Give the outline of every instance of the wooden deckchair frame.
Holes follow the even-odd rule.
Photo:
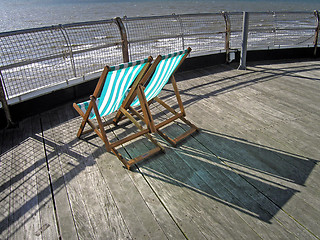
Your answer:
[[[131,100],[131,101],[137,96],[137,92],[140,85],[141,80],[145,73],[151,65],[152,57],[149,57],[147,62],[138,75],[132,84],[129,92],[127,96],[124,100],[118,111],[122,114],[121,118],[116,122],[118,123],[122,119],[127,118],[140,130],[124,138],[111,143],[108,140],[104,127],[108,125],[115,124],[115,121],[112,119],[106,122],[102,121],[96,102],[96,100],[101,93],[103,87],[108,73],[110,71],[110,67],[108,66],[105,67],[100,77],[94,92],[90,97],[90,102],[85,114],[75,102],[73,106],[78,113],[83,118],[79,129],[77,133],[77,137],[79,138],[83,135],[94,131],[103,141],[108,152],[113,152],[124,165],[129,169],[132,165],[149,157],[159,152],[164,152],[164,148],[150,135],[150,129],[144,129],[140,123],[128,112],[124,106]],[[145,153],[144,153],[137,157],[129,160],[126,160],[115,148],[123,144],[141,136],[144,135],[157,147]],[[96,125],[88,118],[93,108],[98,124]],[[90,130],[84,131],[84,129],[87,123],[91,128]],[[143,119],[144,122],[148,122],[148,119]],[[143,118],[145,117],[139,116]]]
[[[140,86],[138,88],[138,96],[140,101],[141,109],[143,113],[143,116],[130,105],[133,100],[127,102],[124,106],[124,108],[128,109],[146,123],[150,132],[155,132],[157,133],[173,146],[175,146],[181,141],[193,133],[200,130],[197,127],[185,118],[186,114],[184,108],[174,75],[186,58],[191,51],[191,48],[189,47],[177,66],[172,73],[169,80],[173,86],[174,92],[179,106],[180,112],[177,112],[157,96],[147,102],[144,91],[145,87],[143,86],[152,75],[155,72],[156,68],[162,59],[162,55],[159,55],[149,69],[140,82]],[[173,139],[168,136],[162,131],[159,129],[168,124],[178,119],[179,119],[188,125],[190,129],[184,132],[184,133]],[[170,112],[174,115],[173,116],[157,124],[154,123],[154,120],[150,110],[150,105],[153,101],[157,102]],[[114,120],[115,124],[122,118],[122,113],[118,112]]]

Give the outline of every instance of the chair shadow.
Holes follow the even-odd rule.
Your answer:
[[[301,191],[305,186],[306,181],[317,164],[319,160],[309,158],[252,142],[203,129],[191,142],[187,140],[175,149],[170,148],[164,156],[160,155],[154,159],[138,164],[139,169],[147,177],[184,188],[221,203],[270,224],[272,219],[294,195]],[[198,77],[202,78],[201,84],[186,84],[184,88],[179,90],[185,106],[189,106],[204,98],[211,98],[215,96],[285,76],[313,81],[318,79],[307,76],[302,77],[297,74],[320,68],[309,64],[301,64],[297,67],[289,67],[275,71],[267,67],[254,64],[254,68],[245,71],[232,77],[214,77],[203,80],[203,77],[213,75],[216,71],[213,67],[190,72],[190,74],[176,76],[177,82],[192,81]],[[160,97],[164,100],[169,100],[174,98],[173,90],[169,87],[164,89]],[[254,79],[245,77],[253,73],[258,73]],[[158,118],[163,112],[156,112],[153,117]],[[196,89],[211,88],[213,89],[197,92]],[[231,70],[234,66],[226,66],[225,71]],[[173,101],[173,108],[179,108],[177,103]],[[178,129],[172,128],[171,132],[175,133]],[[215,85],[223,82],[224,86]]]
[[[305,187],[305,183],[312,171],[320,160],[311,159],[291,153],[258,144],[234,137],[203,129],[192,137],[185,140],[176,148],[169,148],[164,156],[160,155],[154,159],[138,164],[139,170],[148,178],[167,183],[167,187],[174,185],[226,205],[226,206],[249,215],[267,223],[271,223],[271,220],[295,194]],[[179,126],[172,126],[167,127],[167,131],[173,133],[179,132]],[[189,204],[198,205],[197,201]],[[161,196],[165,199],[171,198],[167,196]]]

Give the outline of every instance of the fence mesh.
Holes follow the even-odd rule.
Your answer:
[[[68,25],[63,27],[69,40],[72,51],[76,75],[74,76],[81,76],[89,72],[92,72],[103,68],[106,64],[110,65],[114,65],[122,63],[121,40],[118,28],[115,22],[112,19],[111,21],[95,22],[83,25]]]
[[[293,46],[313,46],[314,42],[315,30],[317,26],[316,18],[312,12],[310,13],[300,12],[302,13],[274,13],[273,16],[275,20],[275,25],[276,25],[274,45],[282,47]]]
[[[160,54],[164,54],[177,51],[183,49],[181,28],[178,20],[176,16],[167,16],[163,17],[141,18],[135,18],[129,19],[125,18],[123,21],[125,26],[128,38],[129,46],[129,56],[131,61],[139,59],[144,58],[149,55],[156,56]]]
[[[62,32],[57,27],[45,30],[37,31],[33,31],[0,37],[1,51],[1,66],[6,68],[1,70],[4,81],[6,93],[8,98],[63,81],[66,79],[73,77],[70,59],[70,53],[66,41]]]
[[[181,21],[184,37],[184,47],[192,47],[192,54],[201,54],[210,52],[223,50],[225,46],[225,34],[226,26],[225,21],[222,14],[203,14],[201,15],[181,15]]]
[[[262,14],[260,13],[251,13],[249,16],[249,28],[248,49],[253,49],[258,48],[262,49],[269,48],[280,48],[293,46],[298,47],[302,47],[313,46],[314,36],[316,25],[316,19],[312,13],[306,14],[305,12],[287,13],[281,13],[271,12]]]
[[[122,40],[116,20],[99,21],[61,25],[36,29],[23,30],[12,32],[0,33],[0,50],[1,56],[0,69],[7,99],[64,82],[75,77],[81,77],[89,73],[102,69],[106,64],[113,65],[123,62]],[[135,18],[122,18],[127,35],[129,60],[132,61],[144,58],[150,55],[155,57],[159,54],[167,54],[189,47],[193,49],[192,54],[204,54],[212,52],[225,50],[226,28],[225,15],[221,13],[210,13],[206,14],[190,14]],[[248,49],[264,49],[273,48],[313,46],[317,21],[313,12],[267,12],[265,13],[249,13],[249,26]],[[239,12],[227,13],[231,29],[230,44],[230,49],[240,49],[242,41],[242,25],[243,13]]]
[[[197,54],[206,53],[214,51],[219,51],[224,49],[225,35],[225,23],[222,15],[217,13],[218,14],[198,14],[174,15],[149,18],[140,18],[124,19],[125,24],[128,37],[130,53],[130,60],[136,60],[149,55],[155,56],[161,54],[166,54],[190,47],[193,49],[191,54]]]
[[[228,13],[230,21],[231,29],[230,44],[230,48],[233,49],[239,49],[241,48],[242,38],[242,27],[243,17],[243,13],[238,12],[236,13]]]

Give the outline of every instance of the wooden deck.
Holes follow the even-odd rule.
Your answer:
[[[25,120],[19,124],[19,128],[0,131],[0,239],[204,239],[320,239],[320,233],[320,62],[312,60],[295,62],[252,62],[246,71],[236,70],[236,65],[223,65],[177,74],[178,85],[186,108],[187,118],[200,128],[201,132],[189,137],[176,148],[172,148],[158,137],[166,148],[166,152],[141,163],[130,171],[126,170],[115,156],[107,152],[101,140],[93,135],[84,140],[76,139],[76,131],[81,121],[70,104]],[[148,141],[142,138],[119,149],[123,155],[135,156],[151,147]],[[110,138],[120,137],[136,129],[130,123],[107,133]],[[186,127],[181,122],[167,127],[167,133],[174,135]],[[168,85],[160,96],[173,103],[173,90]],[[152,107],[160,119],[166,114],[156,105]]]

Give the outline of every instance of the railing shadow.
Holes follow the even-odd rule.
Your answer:
[[[90,150],[86,151],[88,143],[76,138],[76,128],[78,128],[81,121],[75,114],[70,106],[67,105],[43,114],[37,119],[38,123],[33,123],[29,120],[20,124],[19,128],[13,129],[7,129],[4,134],[8,139],[12,141],[2,146],[0,154],[1,163],[0,170],[1,181],[0,182],[0,201],[1,205],[0,218],[0,237],[8,238],[13,237],[16,232],[22,229],[29,221],[33,221],[39,213],[50,205],[52,209],[52,215],[55,207],[53,196],[60,193],[68,184],[71,180],[75,178],[88,167],[96,164],[93,155],[98,156],[105,152],[101,150],[105,145],[90,145]],[[44,119],[48,119],[48,115],[56,120],[48,123],[43,123]],[[31,125],[36,125],[38,129],[30,131]],[[40,118],[43,121],[40,128]]]

